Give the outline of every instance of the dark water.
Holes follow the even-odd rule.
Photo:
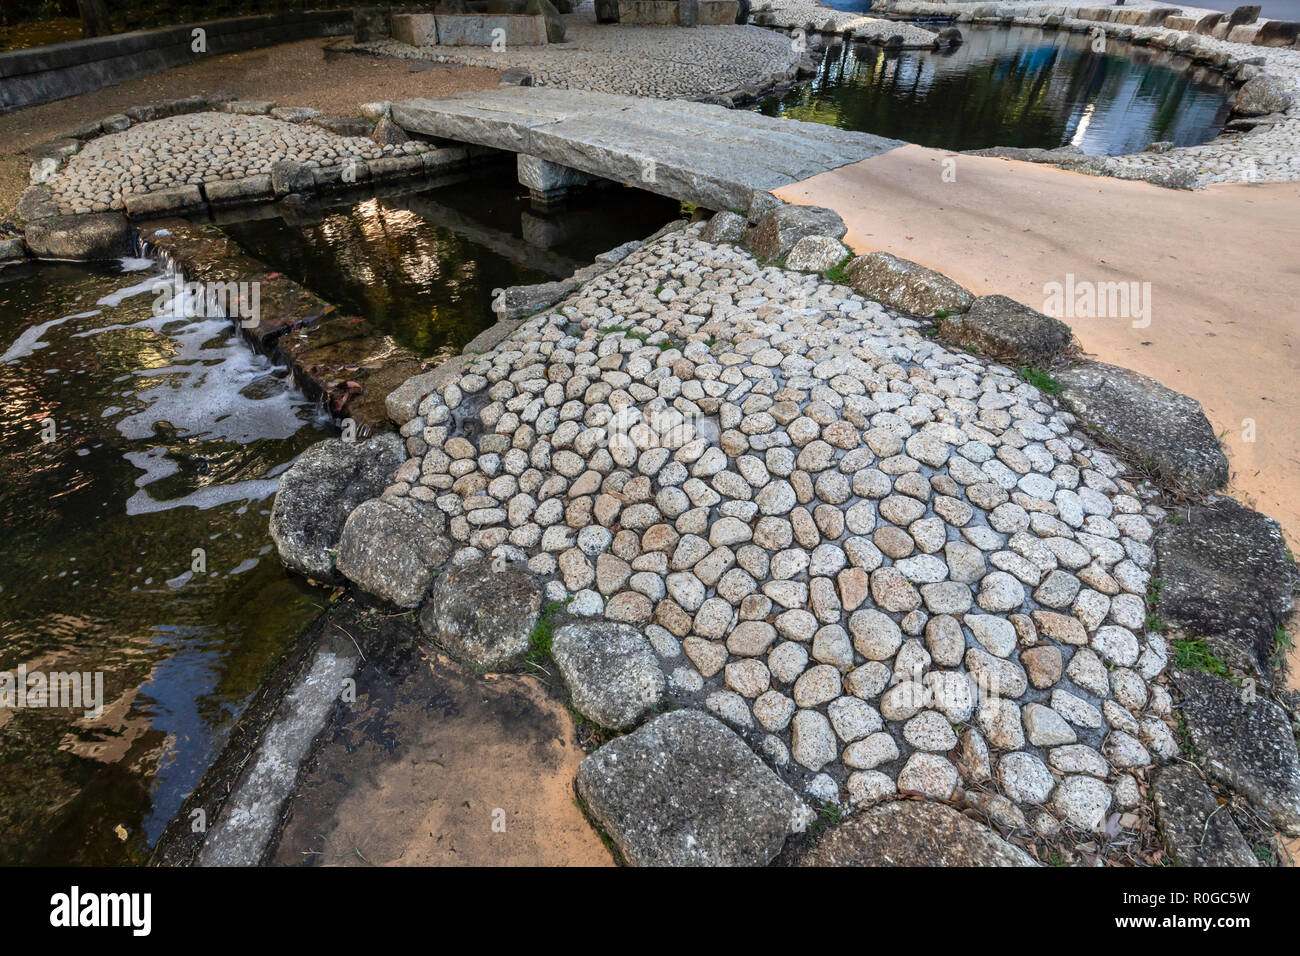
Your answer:
[[[292,220],[270,218],[223,224],[222,228],[250,253],[348,311],[364,316],[418,354],[455,353],[494,321],[491,305],[494,289],[567,277],[601,253],[628,240],[643,238],[680,213],[679,202],[620,186],[577,191],[563,209],[547,215],[531,209],[525,190],[513,182],[513,167],[507,166],[490,174],[429,190],[325,207]]]
[[[28,265],[0,270],[0,482],[0,672],[102,672],[103,716],[87,720],[82,709],[0,708],[0,863],[139,863],[220,748],[255,688],[325,600],[283,571],[265,531],[276,477],[300,451],[328,434],[327,426],[277,370],[240,343],[228,321],[154,316],[152,283],[161,273],[144,261],[117,266]],[[194,573],[194,548],[205,551],[206,572]],[[55,422],[54,442],[41,441],[44,419]]]
[[[989,28],[960,24],[966,42],[950,52],[910,51],[886,55],[877,48],[848,45],[828,55],[817,78],[783,97],[766,100],[759,109],[767,115],[782,115],[953,150],[1006,146],[1050,148],[1070,144],[1092,155],[1113,155],[1141,151],[1155,141],[1168,141],[1180,146],[1204,143],[1215,137],[1227,116],[1226,89],[1216,75],[1204,70],[1189,78],[1168,54],[1110,40],[1106,53],[1094,53],[1088,35],[1023,28]]]

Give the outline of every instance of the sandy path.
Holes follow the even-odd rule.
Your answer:
[[[357,703],[331,725],[299,779],[273,860],[277,864],[428,866],[609,866],[614,860],[577,805],[572,781],[584,756],[560,691],[527,674],[479,675],[436,653],[404,667],[400,678],[389,669],[365,670],[358,679]]]

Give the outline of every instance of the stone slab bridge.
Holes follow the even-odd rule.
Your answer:
[[[560,200],[568,188],[594,179],[610,180],[715,210],[747,211],[754,192],[766,192],[904,145],[899,141],[827,126],[699,103],[537,87],[503,87],[497,90],[463,93],[440,99],[414,98],[393,105],[393,120],[409,132],[517,153],[520,183],[528,187],[534,201],[544,205]]]

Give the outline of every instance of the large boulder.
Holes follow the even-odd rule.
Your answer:
[[[1251,78],[1240,87],[1233,105],[1233,113],[1243,116],[1259,116],[1268,114],[1285,112],[1290,105],[1292,98],[1278,81],[1269,75],[1261,73]]]
[[[649,639],[634,627],[611,621],[569,622],[557,630],[553,638],[552,653],[579,713],[603,727],[622,730],[633,726],[660,703],[667,684]]]
[[[760,258],[770,261],[781,261],[785,259],[799,240],[806,236],[825,236],[836,239],[842,238],[847,230],[840,216],[832,210],[814,206],[782,205],[765,214],[748,236],[748,244]]]
[[[359,442],[331,439],[317,443],[303,453],[281,477],[270,517],[270,533],[282,562],[291,569],[319,581],[340,582],[342,578],[334,567],[334,554],[347,518],[358,505],[382,492],[407,456],[401,439],[393,433],[384,433]]]
[[[1065,323],[1036,311],[1003,295],[989,295],[976,298],[966,313],[946,317],[941,321],[940,334],[949,340],[1000,360],[1033,365],[1048,365],[1069,348],[1071,341],[1071,331]]]
[[[446,517],[436,506],[411,498],[377,498],[364,502],[352,511],[345,524],[340,538],[336,563],[337,570],[364,591],[401,607],[413,608],[419,605],[436,571],[448,561],[454,550],[454,542],[445,534]]]
[[[804,830],[810,813],[791,788],[755,755],[743,740],[717,720],[699,711],[685,710],[662,715],[632,733],[612,741],[587,757],[579,767],[576,784],[578,793],[594,821],[611,838],[628,864],[647,866],[763,866],[780,852],[788,835]]]
[[[733,243],[740,242],[744,237],[748,224],[745,217],[733,212],[724,210],[715,214],[705,226],[700,235],[703,240],[712,243]]]
[[[797,271],[814,272],[824,272],[833,268],[846,259],[851,253],[839,240],[824,236],[805,236],[797,241],[787,257],[786,268]]]
[[[844,272],[852,287],[889,307],[921,316],[933,316],[941,312],[949,315],[968,311],[974,299],[970,293],[948,277],[910,261],[882,252],[874,252],[857,257],[848,263]]]
[[[27,226],[26,244],[36,258],[87,261],[119,258],[131,254],[134,248],[133,231],[124,215],[118,211],[84,215],[58,215],[35,219]]]
[[[1035,862],[1027,853],[1004,840],[990,828],[940,803],[917,801],[893,801],[861,812],[829,830],[814,847],[799,859],[800,866],[906,866],[910,867],[1035,866]]]
[[[451,569],[436,579],[431,592],[420,613],[420,624],[425,634],[459,660],[477,668],[496,669],[514,664],[528,651],[532,634],[542,609],[543,592],[540,583],[523,567],[490,557],[483,557]]]
[[[1274,826],[1292,836],[1300,836],[1300,759],[1289,719],[1281,707],[1250,689],[1201,671],[1173,671],[1174,682],[1185,698],[1181,706],[1194,749],[1203,756],[1210,775],[1247,798],[1258,812]]]
[[[1208,639],[1230,662],[1264,677],[1270,673],[1275,634],[1292,609],[1295,573],[1280,526],[1273,520],[1228,498],[1219,498],[1216,502],[1177,509],[1181,522],[1164,524],[1155,541],[1161,587],[1155,613],[1163,620],[1194,636]]]
[[[1177,763],[1161,770],[1155,779],[1152,794],[1157,823],[1166,851],[1175,863],[1182,866],[1215,867],[1237,866],[1254,867],[1259,864],[1232,818],[1219,804],[1196,770],[1188,764]]]
[[[1081,363],[1053,373],[1063,387],[1059,401],[1086,426],[1134,461],[1192,492],[1208,492],[1223,486],[1228,478],[1228,462],[1200,403],[1132,370],[1099,363]]]

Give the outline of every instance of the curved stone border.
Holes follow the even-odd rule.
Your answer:
[[[645,657],[653,662],[654,654],[667,661],[663,670],[672,670],[668,685],[678,700],[702,704],[741,732],[788,778],[796,764],[801,765],[793,777],[812,799],[840,800],[839,786],[824,771],[817,773],[827,760],[820,752],[825,750],[833,761],[817,717],[825,721],[811,695],[815,693],[811,685],[801,688],[807,676],[819,671],[836,669],[820,663],[810,671],[806,669],[794,689],[795,697],[807,698],[793,721],[793,739],[788,743],[770,733],[762,738],[762,732],[754,730],[747,699],[762,688],[749,689],[751,680],[757,681],[759,674],[750,674],[749,671],[761,666],[762,656],[755,657],[750,650],[743,650],[740,631],[749,626],[742,621],[725,643],[730,652],[722,661],[707,663],[713,659],[706,653],[708,641],[701,642],[693,636],[682,641],[677,622],[663,610],[666,606],[681,609],[683,600],[694,606],[695,599],[684,582],[674,582],[668,594],[659,594],[657,608],[654,599],[645,600],[644,593],[636,590],[621,592],[608,600],[602,595],[606,585],[599,585],[601,591],[578,590],[586,580],[577,557],[587,536],[587,545],[595,546],[594,535],[587,535],[587,531],[598,531],[605,522],[599,517],[596,523],[583,525],[583,535],[578,538],[579,548],[563,553],[560,560],[546,562],[549,570],[532,560],[527,563],[534,573],[542,574],[549,582],[545,590],[551,600],[564,600],[567,594],[571,605],[560,615],[569,622],[560,629],[565,641],[560,670],[570,684],[578,707],[591,711],[590,716],[606,714],[605,719],[621,722],[635,718],[623,715],[639,714],[644,721],[646,702],[655,698],[642,696],[652,686],[655,669],[646,670]],[[479,380],[492,367],[502,348],[514,354],[538,333],[553,324],[555,316],[549,312],[529,320],[511,338],[504,339],[493,353],[468,358],[455,375],[441,375],[410,382],[402,390],[402,401],[392,409],[398,420],[409,415],[423,427],[413,431],[410,421],[403,423],[403,433],[408,435],[408,452],[423,459],[431,456],[449,456],[452,463],[459,461],[468,467],[457,472],[464,477],[477,471],[474,458],[476,444],[483,444],[485,449],[492,432],[479,432],[477,419],[487,408],[483,403],[492,398],[507,381],[494,375],[483,379],[482,387],[487,388],[490,382],[497,382],[491,393],[478,398]],[[1112,656],[1117,667],[1114,687],[1103,692],[1099,685],[1096,692],[1102,696],[1099,712],[1112,729],[1101,748],[1104,761],[1113,767],[1130,768],[1140,773],[1139,767],[1155,755],[1158,761],[1168,760],[1178,749],[1167,723],[1170,702],[1168,692],[1154,682],[1166,663],[1164,639],[1157,632],[1146,630],[1142,622],[1144,607],[1140,596],[1125,602],[1122,620],[1126,625],[1143,633],[1149,647],[1142,657],[1138,668],[1143,678],[1144,689],[1120,676],[1131,673],[1123,662],[1128,660],[1128,650],[1121,648],[1120,631],[1126,631],[1124,624],[1101,626],[1092,642],[1096,644],[1099,653]],[[1107,805],[1116,800],[1122,809],[1139,803],[1136,783],[1120,773],[1116,790],[1102,801],[1098,781],[1087,771],[1077,772],[1087,764],[1089,749],[1086,745],[1064,744],[1066,736],[1077,740],[1077,730],[1066,731],[1072,721],[1078,727],[1091,726],[1086,709],[1076,712],[1066,706],[1069,701],[1053,699],[1051,707],[1030,703],[1026,707],[1025,730],[1031,741],[1060,750],[1060,754],[1053,750],[1052,759],[1068,776],[1069,784],[1056,791],[1052,799],[1057,811],[1073,826],[1100,827],[1107,819]],[[834,235],[823,235],[826,228],[837,228],[842,233],[842,224],[836,227],[834,216],[826,211],[778,206],[776,209],[756,210],[756,222],[746,223],[733,213],[721,213],[706,227],[695,228],[670,241],[676,245],[646,244],[630,259],[624,269],[643,270],[648,262],[651,269],[668,248],[694,250],[694,236],[724,233],[767,250],[771,258],[786,260],[788,268],[801,244],[834,250],[838,242]],[[964,743],[960,770],[967,784],[962,800],[988,815],[1000,828],[1030,828],[1030,819],[1016,805],[1017,802],[1033,804],[1047,799],[1049,791],[1040,789],[1052,777],[1044,771],[1045,780],[1040,780],[1038,757],[1014,747],[997,765],[996,782],[991,790],[978,785],[980,761],[988,760],[981,755],[992,741],[1005,748],[1011,740],[998,737],[1004,730],[992,714],[981,711],[977,726],[983,731]],[[979,328],[980,348],[1006,349],[1005,355],[1013,359],[1023,354],[1028,360],[1053,362],[1053,356],[1069,357],[1070,349],[1068,330],[1063,340],[1052,331],[1059,323],[1005,300],[996,303],[997,296],[971,302],[968,313],[974,326]],[[535,549],[522,543],[507,544],[505,538],[492,532],[495,521],[505,521],[517,504],[512,498],[507,509],[496,519],[490,505],[466,506],[466,510],[452,509],[447,515],[453,516],[447,532],[453,538],[468,543],[452,562],[476,570],[456,587],[459,589],[475,587],[479,578],[491,581],[492,570],[483,562],[502,561],[504,569]],[[634,795],[646,787],[661,787],[649,779],[621,776],[619,780],[605,781],[600,795],[588,794],[600,811],[596,814],[602,825],[611,830],[616,842],[640,862],[666,858],[662,854],[672,852],[665,846],[656,846],[644,836],[647,822],[636,808],[639,798]],[[890,269],[883,270],[888,281],[880,284],[881,269],[852,270],[861,285],[868,285],[873,293],[909,297],[911,311],[947,312],[947,308],[928,308],[933,303],[942,301],[947,305],[962,305],[956,301],[949,281],[920,271],[920,267],[906,268],[901,259],[889,263]],[[927,756],[925,744],[931,729],[908,723],[905,731],[909,745],[921,748],[914,753],[898,780],[897,786],[921,790],[933,799],[946,799],[949,795],[949,780],[957,782],[957,769],[949,779],[943,766],[947,762]],[[474,495],[467,487],[455,493],[456,479],[437,484],[425,490],[421,477],[440,477],[440,469],[435,465],[432,472],[423,466],[413,467],[414,458],[397,475],[397,481],[382,496],[393,502],[412,501],[428,511],[436,503],[439,509],[464,495]],[[1063,663],[1047,659],[1054,644],[1069,651],[1072,640],[1059,644],[1067,631],[1054,630],[1059,627],[1053,613],[1034,611],[1038,646],[1025,650],[1022,660],[1032,682],[1054,680],[1055,668]],[[612,621],[630,623],[646,633],[649,640],[636,638],[638,630],[632,630],[617,639],[632,642],[626,652],[607,660],[599,655],[593,656],[582,649],[598,637],[587,635],[582,622],[585,615],[603,616]],[[878,771],[860,772],[848,785],[850,798],[863,805],[887,798],[894,784]],[[1150,541],[1151,531],[1148,521],[1157,521],[1164,511],[1153,505],[1145,515],[1114,513],[1113,520],[1142,541]],[[1073,659],[1068,671],[1072,680],[1071,695],[1083,694],[1081,701],[1092,692],[1083,689],[1092,686],[1085,670]],[[1055,839],[1060,823],[1051,814],[1035,813],[1031,824],[1043,838]],[[890,590],[870,576],[870,605],[892,607]],[[574,304],[589,301],[590,289],[598,286],[586,285],[556,307],[560,312],[575,315]],[[889,720],[903,721],[908,713],[896,713],[901,701],[895,700],[897,693],[886,694],[879,707]],[[773,709],[783,696],[777,693],[772,701],[754,701],[756,717],[761,702],[763,713],[759,719],[766,723],[780,716]],[[820,662],[834,659],[833,641],[813,640],[813,656]],[[837,712],[831,715],[837,729],[829,739],[834,741],[835,735],[851,733],[847,741],[859,740],[849,730],[849,714]],[[705,668],[720,678],[725,673],[726,691],[716,690],[709,695],[707,677],[701,678]],[[994,630],[975,628],[976,641],[985,641],[984,648],[1000,647]],[[733,519],[729,516],[714,519],[699,532],[713,536]],[[422,622],[433,639],[439,639],[441,625],[436,613]],[[1002,337],[1000,332],[1008,314],[1018,315],[1014,336]],[[1138,403],[1131,413],[1150,418],[1153,415],[1165,416],[1167,413]],[[988,588],[981,586],[978,602],[993,607],[997,602]],[[1094,521],[1092,542],[1101,548],[1104,535],[1101,538],[1094,533],[1103,529],[1100,519],[1085,517],[1085,522]],[[1102,439],[1111,427],[1104,415],[1092,424]],[[1113,468],[1114,476],[1109,481],[1135,494],[1139,491],[1120,480],[1118,466]],[[694,356],[692,362],[704,360],[704,352],[698,350],[695,338],[685,351]],[[1049,602],[1048,607],[1054,606],[1046,584],[1035,591],[1035,597]],[[586,476],[564,471],[566,484],[582,484]],[[370,542],[369,551],[400,544],[392,540]],[[1284,798],[1276,815],[1280,823],[1289,826]],[[1245,786],[1248,792],[1267,795],[1268,791],[1262,784]],[[1138,595],[1145,589],[1146,575],[1132,581]],[[907,445],[908,453],[928,454],[910,439]],[[1141,560],[1148,561],[1153,555],[1146,544],[1132,554],[1146,554]],[[376,586],[379,582],[360,582],[368,590],[378,594],[384,588]],[[599,582],[602,574],[613,573],[611,568],[596,567],[595,580]],[[717,851],[721,860],[734,851],[719,844]],[[525,457],[535,456],[536,447],[519,449]],[[770,825],[779,829],[788,825],[773,817]],[[1250,781],[1250,775],[1238,771],[1234,779]],[[684,652],[690,664],[673,664]],[[1072,421],[1066,412],[1055,413],[1062,422]],[[1151,496],[1156,490],[1148,486],[1140,493]],[[965,326],[954,327],[960,341]],[[608,357],[621,354],[602,349],[601,354]],[[1088,578],[1096,586],[1103,586],[1101,579]],[[666,830],[679,825],[663,820]],[[813,604],[826,601],[830,595],[816,598]],[[1128,436],[1130,447],[1124,449],[1133,454],[1132,436]],[[495,461],[501,452],[486,452]],[[435,569],[426,567],[420,574],[432,574]],[[619,687],[635,688],[626,692],[633,694],[630,698]],[[666,358],[672,360],[675,348],[670,348]],[[454,493],[438,495],[438,487]],[[476,519],[466,524],[464,517],[474,515]],[[654,820],[649,821],[651,835],[655,832]],[[648,578],[647,571],[636,572],[635,564],[631,570]],[[473,436],[472,442],[462,437],[462,432]],[[745,433],[762,437],[762,430]],[[509,436],[506,436],[503,451],[509,448]],[[496,472],[502,478],[514,471]],[[929,649],[931,653],[940,653],[937,645]],[[494,558],[478,557],[492,551]],[[688,256],[689,261],[699,264],[695,256]],[[567,340],[562,337],[553,339],[558,344]],[[417,484],[426,494],[416,494]],[[624,504],[624,509],[644,506]],[[576,485],[569,488],[570,495],[577,490]],[[584,327],[594,328],[585,318]],[[450,407],[449,415],[439,410]],[[926,296],[938,297],[927,303]],[[993,734],[987,741],[982,733]],[[1063,721],[1061,707],[1068,715]],[[1077,766],[1069,762],[1083,759]],[[561,458],[567,451],[554,453]],[[941,729],[937,725],[933,730],[936,735]],[[733,369],[748,366],[732,364]],[[520,527],[511,519],[511,527]],[[844,595],[836,599],[836,608]],[[990,620],[998,616],[992,610]],[[996,856],[999,850],[988,848]],[[904,328],[909,324],[900,317]],[[716,549],[716,542],[706,547]],[[690,640],[698,643],[688,648]],[[1059,765],[1059,760],[1067,760],[1065,765]],[[967,774],[977,774],[973,781]],[[857,696],[842,699],[860,700]],[[722,581],[717,582],[718,589],[723,587]],[[428,422],[442,423],[431,427]],[[1130,714],[1128,706],[1137,709]],[[996,374],[997,366],[989,367]],[[714,585],[702,585],[702,590]],[[838,245],[839,253],[846,251]],[[982,367],[984,360],[976,360]]]
[[[20,198],[15,210],[17,222],[0,228],[0,262],[25,257],[83,260],[121,256],[132,243],[128,221],[157,219],[282,198],[346,190],[361,186],[460,171],[479,158],[496,158],[496,151],[474,146],[439,147],[410,137],[390,121],[390,103],[367,104],[361,108],[366,118],[325,116],[315,109],[281,106],[269,101],[242,101],[221,93],[141,105],[81,126],[29,150],[32,183]],[[62,202],[51,185],[58,186],[69,165],[90,144],[140,126],[182,115],[264,117],[278,122],[319,127],[324,134],[339,137],[339,145],[356,153],[349,164],[342,155],[304,161],[287,158],[270,165],[269,172],[237,178],[216,178],[161,185],[150,190],[78,207]],[[153,170],[142,166],[137,176],[143,181]],[[367,139],[369,148],[357,143],[358,137]]]

